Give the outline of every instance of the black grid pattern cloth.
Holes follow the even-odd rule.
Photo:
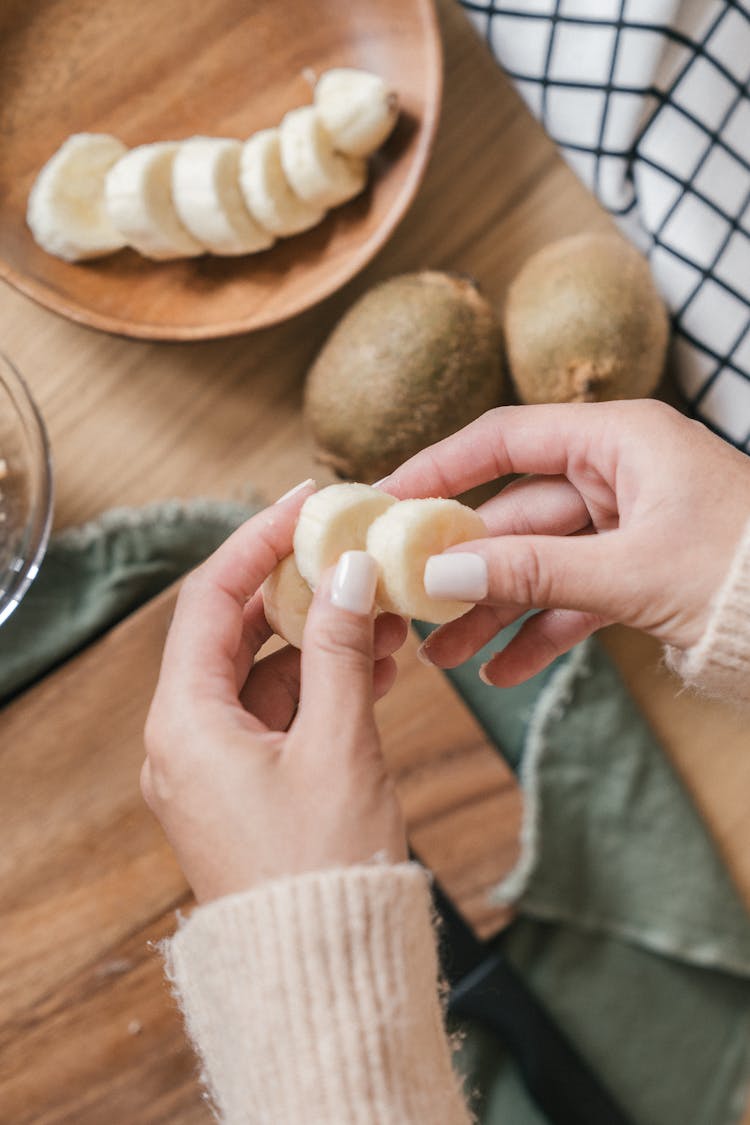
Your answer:
[[[739,448],[750,453],[750,0],[459,0],[493,52],[574,170],[648,257],[656,281],[671,311],[675,330],[678,378],[692,413]]]

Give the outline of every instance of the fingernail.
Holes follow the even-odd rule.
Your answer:
[[[487,564],[482,556],[466,552],[457,552],[432,556],[427,561],[424,574],[424,585],[428,596],[438,599],[452,599],[469,602],[477,602],[486,598],[488,591],[488,579]]]
[[[373,609],[378,573],[377,564],[371,556],[363,551],[348,551],[341,556],[336,567],[331,588],[331,603],[337,607],[359,615],[369,615]]]
[[[435,667],[429,655],[427,640],[419,646],[416,654],[419,661],[423,664],[429,667]]]
[[[478,674],[481,681],[489,686],[495,686],[492,680],[490,679],[487,671],[492,661],[490,660],[480,666]]]
[[[290,498],[300,492],[307,487],[311,485],[315,485],[316,481],[312,478],[308,478],[295,486],[286,492],[275,501],[275,503],[280,503]]]
[[[377,488],[384,483],[389,479],[387,475],[379,480],[373,483],[371,487]]]

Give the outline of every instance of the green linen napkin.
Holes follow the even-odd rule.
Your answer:
[[[0,629],[0,704],[87,644],[203,560],[258,506],[229,501],[200,500],[156,502],[139,509],[113,509],[84,526],[64,530],[51,538],[38,576],[16,610]]]
[[[637,1125],[723,1125],[741,1119],[750,1091],[750,920],[699,814],[601,646],[592,639],[521,688],[498,691],[478,679],[479,665],[509,637],[502,638],[449,676],[476,716],[519,771],[527,800],[520,862],[496,892],[500,900],[517,902],[520,917],[503,939],[508,956]],[[460,1059],[482,1125],[536,1125],[542,1120],[492,1036],[474,1027],[467,1034]]]
[[[521,861],[496,894],[518,903],[520,916],[504,937],[507,954],[638,1125],[728,1125],[741,1116],[750,1068],[750,922],[698,814],[600,646],[592,640],[522,687],[499,692],[480,683],[477,672],[485,652],[448,676],[524,781],[527,807]],[[92,524],[54,537],[38,578],[13,616],[0,630],[0,699],[18,692],[184,573],[214,549],[251,511],[245,505],[198,501],[111,512]],[[461,1060],[482,1125],[544,1125],[496,1040],[477,1027],[466,1028]]]

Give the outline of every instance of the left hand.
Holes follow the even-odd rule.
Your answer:
[[[141,782],[145,800],[160,821],[199,902],[244,890],[265,880],[323,868],[366,862],[378,853],[393,863],[408,858],[405,830],[393,787],[385,768],[373,712],[374,700],[388,690],[396,676],[393,653],[406,639],[406,623],[389,613],[373,621],[372,604],[355,612],[332,602],[332,582],[341,575],[327,573],[317,590],[306,624],[303,654],[288,646],[259,661],[256,654],[272,633],[264,617],[260,586],[279,561],[291,552],[294,523],[310,487],[274,505],[247,522],[183,582],[167,640],[159,680],[145,728],[146,755]]]

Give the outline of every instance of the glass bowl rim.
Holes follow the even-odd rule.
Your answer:
[[[9,356],[0,349],[0,382],[6,386],[21,423],[32,435],[32,442],[37,445],[41,456],[39,479],[39,494],[32,509],[34,527],[31,548],[26,559],[19,560],[22,564],[15,572],[15,577],[3,594],[5,604],[0,606],[0,626],[17,607],[37,574],[47,548],[52,524],[54,501],[54,491],[51,448],[45,423],[27,382]]]

